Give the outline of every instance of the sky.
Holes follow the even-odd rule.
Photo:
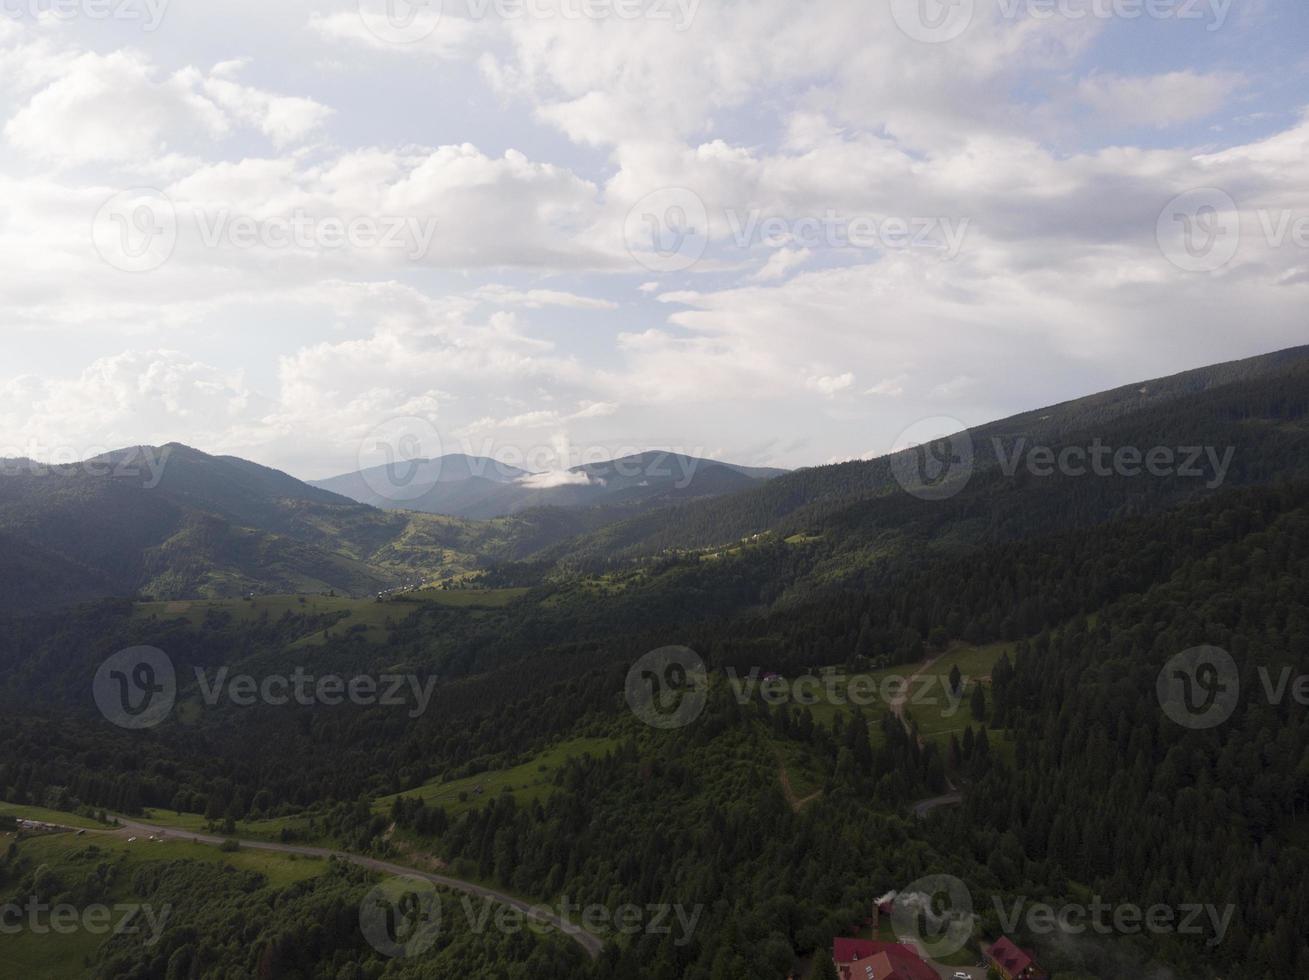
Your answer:
[[[925,424],[971,425],[1127,383],[1309,342],[1309,6],[1301,0],[444,0],[223,0],[0,0],[0,454],[64,462],[126,445],[180,442],[318,479],[403,455],[469,452],[548,471],[659,447],[745,464],[795,467],[884,454]]]

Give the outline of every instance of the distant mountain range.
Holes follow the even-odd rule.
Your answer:
[[[638,509],[737,492],[788,472],[782,469],[752,468],[665,451],[654,451],[610,461],[575,467],[563,472],[537,474],[493,459],[457,454],[380,466],[310,483],[315,487],[385,510],[406,510],[478,520],[507,516],[542,507],[579,508],[613,506]]]
[[[736,542],[768,530],[779,537],[822,538],[835,552],[830,561],[841,572],[863,562],[851,552],[886,554],[892,546],[908,552],[947,549],[962,553],[982,541],[1029,536],[1166,506],[1208,489],[1197,479],[1130,479],[1033,478],[1022,468],[1013,477],[1004,473],[995,449],[997,440],[1007,454],[1016,447],[1085,448],[1098,440],[1113,447],[1159,448],[1202,447],[1234,451],[1224,487],[1309,478],[1309,345],[1129,385],[976,427],[967,433],[976,452],[971,479],[959,494],[943,501],[919,500],[902,490],[894,471],[914,450],[878,458],[799,470],[730,496],[694,502],[673,513],[658,509],[592,531],[549,552],[548,557],[573,561],[638,559],[670,551],[696,550]]]
[[[894,468],[903,455],[781,473],[666,453],[648,453],[553,474],[533,474],[478,457],[449,456],[396,470],[364,471],[310,484],[256,463],[178,445],[129,448],[55,471],[25,460],[0,460],[0,612],[22,612],[107,596],[206,597],[325,591],[364,595],[415,581],[451,580],[492,568],[496,575],[529,581],[669,557],[678,560],[754,540],[808,549],[805,575],[796,577],[790,550],[768,559],[779,591],[861,585],[878,568],[934,552],[963,556],[986,542],[1016,539],[1162,508],[1212,490],[1196,479],[1037,479],[1023,472],[1005,474],[992,445],[1086,446],[1099,439],[1113,446],[1204,446],[1233,451],[1223,487],[1309,478],[1309,346],[1127,386],[986,425],[969,432],[978,454],[971,481],[948,501],[919,500],[897,487]]]
[[[397,509],[385,510],[240,458],[210,455],[178,443],[159,447],[131,447],[68,466],[50,467],[25,459],[0,460],[0,611],[42,609],[105,596],[220,597],[256,593],[337,592],[361,596],[403,584],[455,578],[493,562],[523,559],[571,537],[632,516],[642,508],[756,485],[763,474],[700,460],[653,454],[586,468],[577,485],[537,489],[515,481],[532,477],[488,461],[456,456],[417,465],[413,480],[430,482],[429,498],[394,502],[368,489],[378,485],[376,474],[355,474],[328,482]],[[420,512],[439,498],[463,502],[459,508],[480,520]],[[517,516],[498,518],[500,512],[513,508]]]

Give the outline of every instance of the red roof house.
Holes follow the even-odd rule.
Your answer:
[[[939,980],[938,974],[924,963],[912,945],[845,938],[838,938],[833,941],[832,957],[842,980]]]
[[[940,980],[936,971],[930,968],[916,955],[908,955],[891,952],[880,952],[873,956],[857,960],[839,968],[843,980]]]
[[[987,950],[987,957],[1005,980],[1047,980],[1048,975],[1038,966],[1029,953],[1018,947],[1006,937],[1001,937]]]

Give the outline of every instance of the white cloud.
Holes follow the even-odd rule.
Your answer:
[[[552,306],[591,310],[610,311],[618,309],[618,304],[611,301],[588,297],[564,291],[539,289],[520,290],[501,285],[488,285],[479,289],[475,295],[487,302],[506,306],[513,305],[534,309]]]
[[[539,473],[519,478],[518,484],[533,490],[552,489],[565,486],[589,486],[595,482],[602,485],[603,481],[594,481],[584,472],[578,472],[563,470]]]
[[[153,67],[143,57],[122,51],[103,56],[87,52],[73,61],[59,78],[37,92],[7,123],[4,135],[13,145],[33,157],[64,166],[100,161],[119,162],[143,158],[172,149],[176,143],[204,139],[219,139],[228,133],[231,121],[221,109],[197,91],[202,78],[193,70],[184,70],[159,80]]]
[[[0,385],[0,426],[25,454],[44,461],[59,456],[70,461],[129,445],[170,442],[183,435],[213,451],[222,451],[234,429],[249,421],[260,406],[239,372],[228,373],[172,350],[141,350],[99,358],[72,378],[51,380],[22,375]]]
[[[73,53],[43,45],[26,45],[19,48],[30,78],[39,79],[36,89],[6,124],[4,132],[8,141],[31,157],[65,167],[97,162],[123,163],[148,161],[153,157],[225,139],[239,125],[253,126],[279,147],[301,140],[319,128],[331,111],[311,98],[278,96],[231,80],[238,62],[222,63],[209,75],[190,67],[165,74],[141,53],[121,50],[102,55],[94,52]],[[47,69],[36,64],[42,60],[52,63]]]
[[[865,394],[895,398],[903,396],[905,392],[905,386],[909,379],[905,373],[883,380],[866,390]]]
[[[810,389],[815,390],[826,396],[830,397],[851,387],[854,383],[854,374],[848,372],[838,376],[813,376],[807,379],[806,384]]]
[[[168,32],[128,50],[115,35],[0,21],[0,267],[11,379],[2,411],[7,426],[99,442],[176,438],[324,473],[350,467],[359,440],[379,419],[411,411],[495,441],[720,445],[731,459],[768,429],[787,464],[846,454],[941,406],[980,419],[1114,383],[1301,341],[1306,283],[1304,250],[1267,242],[1258,213],[1299,215],[1309,197],[1309,121],[1287,122],[1285,93],[1236,47],[1257,24],[1217,35],[1209,64],[1177,69],[1171,51],[1118,59],[1114,32],[1093,18],[1005,21],[987,0],[961,43],[924,46],[896,29],[884,4],[759,0],[701,3],[689,31],[656,21],[470,20],[448,10],[435,31],[409,45],[386,42],[377,7],[322,13],[306,2],[271,7],[241,0],[216,11],[196,5],[170,10]],[[265,221],[300,211],[323,218],[389,217],[436,224],[430,246],[415,257],[372,248],[209,248],[196,234],[195,212]],[[173,259],[149,275],[124,275],[96,255],[87,228],[107,197],[140,183],[166,190],[182,219]],[[1244,235],[1236,259],[1213,275],[1186,275],[1166,261],[1155,238],[1157,216],[1177,193],[1220,186],[1237,200]],[[920,218],[967,231],[954,261],[929,248],[854,249],[785,235],[774,249],[732,239],[736,219]],[[654,278],[631,260],[623,232],[633,203],[665,187],[690,188],[706,205],[711,243],[698,265]],[[1042,369],[1017,387],[1010,374],[1035,363]]]
[[[1210,116],[1224,106],[1236,91],[1246,83],[1244,76],[1238,73],[1224,72],[1203,74],[1188,70],[1150,76],[1130,77],[1097,74],[1082,80],[1077,89],[1078,98],[1100,115],[1113,122],[1128,125],[1166,126]]]
[[[772,253],[766,263],[753,277],[756,281],[770,281],[784,278],[793,270],[803,264],[811,258],[813,253],[808,249],[795,249],[781,248]]]

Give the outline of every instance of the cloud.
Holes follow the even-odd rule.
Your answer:
[[[551,489],[566,486],[578,486],[603,485],[604,481],[600,480],[593,481],[589,475],[584,472],[564,471],[550,471],[519,478],[518,484],[525,487],[538,490]]]
[[[752,277],[757,281],[769,281],[783,278],[811,258],[813,253],[808,249],[793,249],[783,248],[774,252],[762,268]]]
[[[1108,121],[1129,126],[1167,126],[1210,116],[1222,108],[1235,93],[1248,82],[1241,73],[1221,72],[1203,74],[1187,70],[1149,76],[1127,77],[1117,75],[1099,74],[1083,79],[1077,87],[1078,99]]]
[[[908,381],[908,375],[901,374],[884,380],[866,390],[864,394],[896,398],[901,397],[905,392],[905,386]]]
[[[473,43],[488,34],[487,26],[468,18],[460,18],[441,8],[450,4],[435,4],[428,10],[437,11],[436,15],[420,11],[412,24],[402,29],[390,23],[385,0],[364,0],[356,10],[310,14],[308,28],[325,40],[367,49],[390,56],[434,58],[440,60],[471,56],[475,50]]]
[[[826,396],[830,397],[851,387],[855,381],[853,373],[847,373],[837,376],[815,376],[807,379],[806,384],[810,389],[815,390]]]
[[[502,285],[487,285],[479,289],[476,295],[487,302],[502,305],[517,305],[532,309],[539,309],[549,306],[556,306],[577,309],[608,311],[619,309],[618,304],[611,301],[583,296],[565,291],[540,289],[518,290]]]
[[[1266,239],[1260,213],[1301,215],[1309,195],[1309,123],[1285,96],[1286,63],[1258,66],[1243,53],[1277,54],[1258,22],[1215,36],[1211,67],[1174,70],[1169,49],[1117,57],[1115,33],[1095,18],[998,19],[989,0],[959,43],[925,46],[898,31],[885,4],[736,0],[700,4],[688,29],[652,20],[466,19],[450,8],[432,32],[405,45],[387,41],[377,5],[323,14],[309,4],[173,9],[166,44],[125,49],[115,35],[0,19],[0,103],[5,121],[0,183],[0,300],[6,312],[5,424],[65,440],[141,442],[158,434],[322,473],[349,469],[368,429],[391,414],[422,413],[446,433],[477,432],[495,444],[575,438],[579,444],[717,445],[732,459],[768,430],[793,465],[889,442],[906,423],[946,409],[976,421],[1149,375],[1303,341],[1305,250]],[[393,219],[435,229],[421,251],[347,247],[244,248],[200,240],[197,217],[266,222],[299,212],[324,220]],[[164,190],[177,210],[180,238],[169,262],[149,275],[127,275],[100,259],[87,232],[99,208],[126,186]],[[1155,236],[1165,204],[1197,187],[1221,187],[1236,200],[1244,232],[1236,259],[1213,274],[1187,274],[1167,261]],[[659,188],[685,188],[706,208],[707,254],[689,269],[655,276],[633,262],[623,233],[632,206]],[[956,257],[926,246],[855,248],[800,240],[793,229],[831,215],[836,227],[855,218],[921,220],[962,233]],[[733,227],[754,217],[780,219],[788,230],[771,250]],[[1036,365],[1014,386],[1014,366]]]
[[[232,81],[233,63],[222,64],[209,76],[191,67],[165,74],[139,52],[117,51],[104,55],[88,52],[76,55],[46,50],[43,56],[58,63],[58,75],[40,86],[6,124],[4,132],[10,143],[31,157],[63,167],[99,162],[122,163],[146,161],[157,155],[190,149],[228,137],[238,125],[253,127],[280,147],[303,139],[319,128],[331,111],[311,98],[279,96]]]
[[[98,358],[72,378],[53,380],[21,375],[0,385],[0,428],[22,441],[19,454],[45,460],[75,461],[123,446],[174,441],[180,435],[220,452],[234,429],[254,419],[261,407],[239,372],[227,372],[172,350],[140,350]]]

